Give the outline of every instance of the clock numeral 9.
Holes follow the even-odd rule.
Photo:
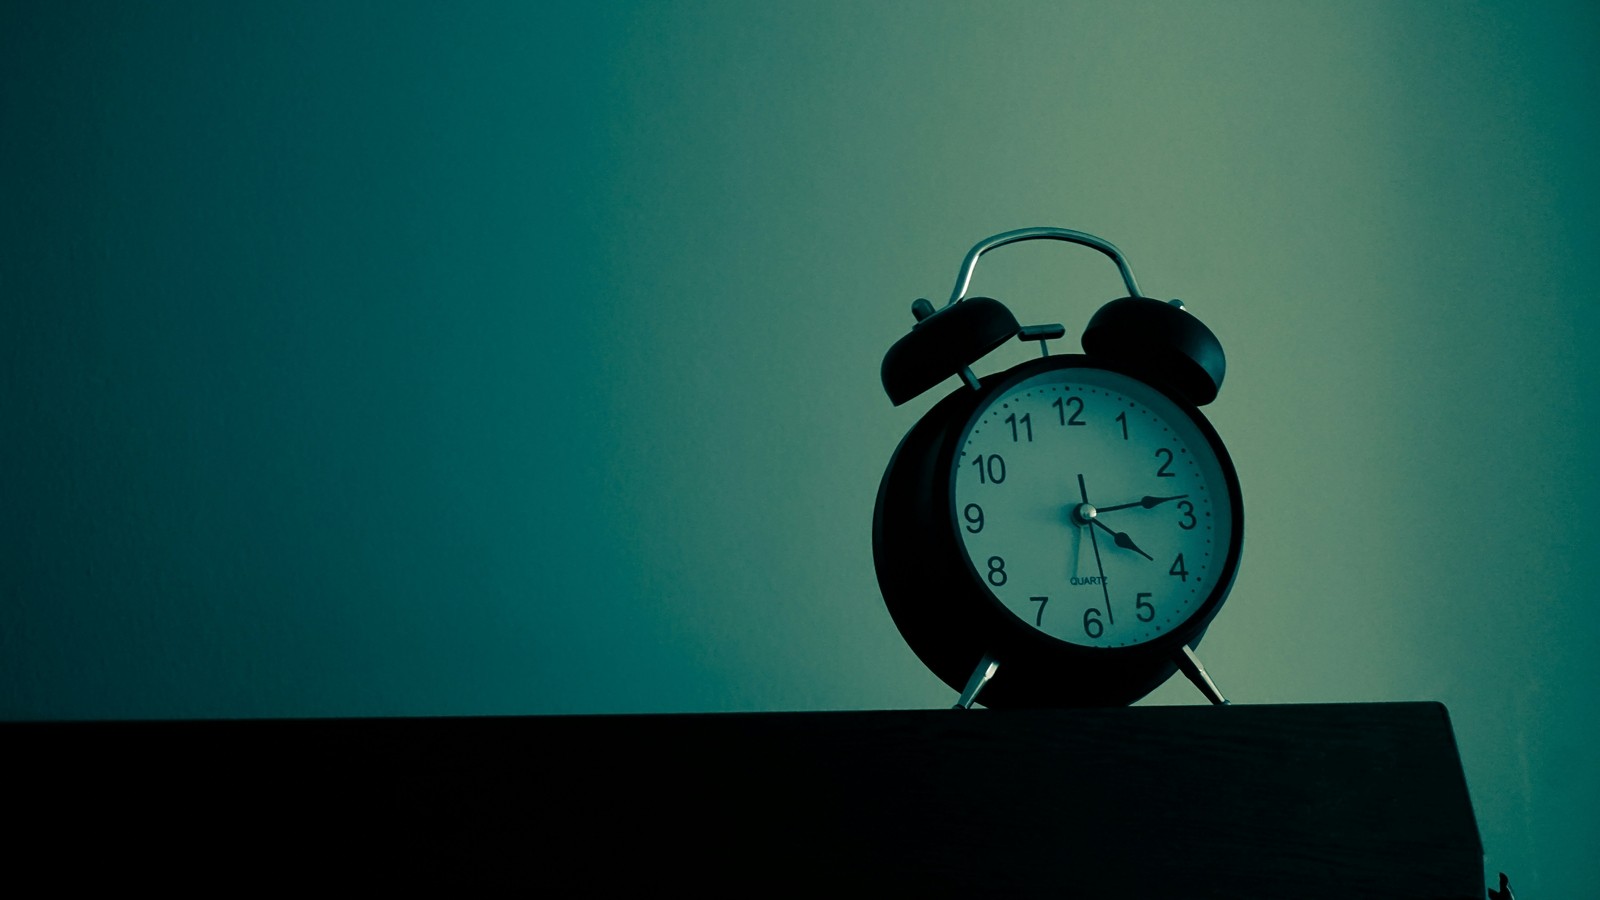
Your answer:
[[[1096,607],[1090,607],[1085,610],[1083,618],[1083,625],[1086,635],[1091,638],[1100,638],[1104,632],[1104,625],[1100,619],[1100,610]]]
[[[1155,610],[1152,604],[1145,599],[1154,595],[1148,592],[1139,592],[1136,596],[1136,614],[1140,621],[1147,622],[1152,621],[1155,615]]]
[[[974,503],[966,506],[963,511],[963,518],[969,523],[966,527],[967,531],[975,534],[981,532],[985,523],[984,513],[979,505]]]
[[[987,578],[990,583],[996,587],[1003,586],[1007,580],[1007,576],[1004,567],[1005,563],[1001,557],[995,556],[989,558],[987,562],[988,568]]]
[[[977,467],[981,483],[999,484],[1004,482],[1006,475],[1006,467],[1003,458],[997,454],[984,455],[980,453],[973,461],[973,465]]]

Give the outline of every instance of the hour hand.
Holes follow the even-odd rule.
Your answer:
[[[1096,518],[1090,518],[1090,523],[1103,529],[1112,534],[1115,544],[1124,549],[1128,549],[1140,554],[1149,560],[1154,561],[1154,558],[1137,546],[1128,534],[1110,528]]]
[[[1186,498],[1187,494],[1168,496],[1146,496],[1135,502],[1110,506],[1098,507],[1097,511],[1101,513],[1139,507],[1146,509],[1151,509],[1163,503]]]

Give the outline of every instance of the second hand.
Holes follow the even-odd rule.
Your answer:
[[[1107,624],[1114,624],[1114,617],[1112,613],[1109,597],[1109,592],[1098,547],[1096,536],[1093,528],[1088,526],[1089,518],[1084,518],[1085,526],[1088,530],[1095,556],[1104,598],[1107,620]],[[1084,506],[1092,510],[1093,508],[1088,499],[1084,478],[1082,474],[1078,474],[1077,478],[1080,486],[1080,492]]]

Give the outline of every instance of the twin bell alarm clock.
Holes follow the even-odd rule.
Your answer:
[[[893,405],[902,405],[955,375],[961,383],[916,422],[894,451],[877,493],[873,522],[874,567],[886,605],[904,639],[927,667],[959,694],[958,707],[987,707],[1112,706],[1133,703],[1182,670],[1214,704],[1227,702],[1193,652],[1235,581],[1242,547],[1243,511],[1239,479],[1221,438],[1199,409],[1216,398],[1226,369],[1222,347],[1213,333],[1178,302],[1143,297],[1122,253],[1105,239],[1066,229],[1040,226],[985,238],[965,255],[951,299],[941,309],[922,299],[911,306],[916,324],[889,349],[882,363],[882,383]],[[1062,324],[1023,326],[998,299],[965,296],[979,257],[1000,246],[1031,240],[1065,241],[1095,249],[1115,262],[1129,294],[1096,310],[1082,336],[1083,354],[1051,354],[1047,342],[1066,334]],[[1042,356],[980,379],[972,364],[1012,338],[1038,342]]]

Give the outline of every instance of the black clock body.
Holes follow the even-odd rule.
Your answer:
[[[959,693],[985,656],[1000,662],[992,679],[983,689],[981,702],[989,707],[1114,706],[1135,703],[1171,676],[1183,645],[1195,647],[1226,598],[1238,570],[1243,534],[1242,494],[1233,464],[1214,428],[1180,390],[1161,390],[1197,427],[1220,463],[1232,512],[1228,550],[1208,595],[1185,620],[1149,641],[1125,647],[1092,647],[1061,640],[1030,626],[995,598],[963,549],[955,504],[954,463],[972,419],[1014,384],[1047,371],[1082,367],[1110,371],[1151,384],[1149,367],[1097,356],[1055,355],[1027,362],[980,380],[977,388],[961,387],[939,402],[914,425],[895,451],[880,484],[873,519],[874,560],[880,588],[899,631],[922,662],[944,682]]]

